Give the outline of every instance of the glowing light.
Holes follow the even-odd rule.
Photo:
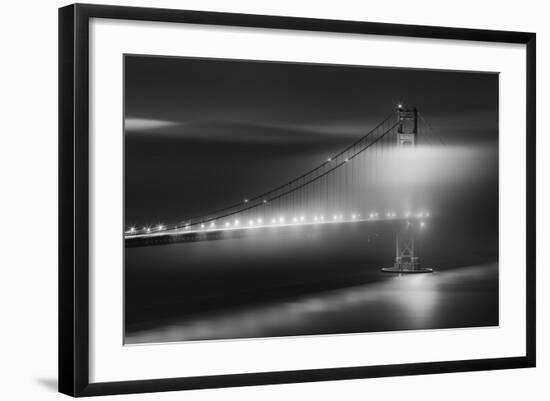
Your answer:
[[[163,230],[164,228],[164,226],[162,225],[158,225],[157,228],[159,230]]]
[[[320,221],[324,221],[324,216],[320,216]]]
[[[337,220],[338,216],[334,215],[333,218],[333,220]]]
[[[200,227],[202,228],[205,228],[205,225],[203,224],[202,223]]]
[[[228,223],[227,221],[225,224],[225,227],[229,227],[230,225],[229,221]]]
[[[210,225],[211,228],[214,228],[216,225],[213,221]]]
[[[373,218],[374,217],[373,213],[370,213],[369,216],[369,218]]]
[[[258,224],[261,224],[263,220],[261,219],[263,218],[258,218],[257,221]]]
[[[279,217],[279,221],[280,223],[284,223],[285,219],[284,217]]]
[[[400,110],[403,106],[401,103],[397,105],[397,106]]]
[[[235,220],[234,223],[235,226],[239,226],[240,223],[239,220]]]
[[[422,221],[420,224],[420,227],[424,227],[425,226],[425,222]]]
[[[352,214],[352,219],[356,219],[357,218],[356,214]]]
[[[299,220],[295,217],[293,219],[294,224],[295,223]]]
[[[304,216],[300,216],[300,220],[302,223],[305,219],[305,217]]]
[[[344,162],[348,162],[349,160],[347,157],[344,161]]]
[[[146,231],[148,234],[151,230],[149,227],[146,227]]]
[[[244,203],[248,203],[250,201],[248,199],[244,199]]]
[[[327,160],[327,162],[331,162],[332,160],[333,159],[329,157]]]
[[[276,224],[277,220],[278,219],[273,218],[271,221],[272,224]]]
[[[265,198],[263,201],[264,204],[268,202]]]
[[[131,233],[135,232],[135,227],[131,227],[130,230],[130,232],[133,232]]]
[[[249,220],[248,224],[249,226],[253,226],[254,225],[254,221],[253,220]]]
[[[386,217],[391,217],[391,213],[389,212],[387,212],[386,215]]]
[[[405,215],[404,213],[405,217],[409,217],[411,213],[407,211],[406,213],[405,211]]]

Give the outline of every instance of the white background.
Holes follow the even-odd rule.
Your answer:
[[[58,1],[28,1],[4,5],[1,24],[2,64],[2,145],[0,149],[0,170],[2,187],[2,237],[0,302],[2,314],[0,368],[0,394],[2,399],[52,399],[64,397],[55,393],[56,380],[57,268],[57,7],[66,4]],[[550,141],[542,135],[546,127],[542,119],[544,103],[548,95],[548,82],[544,80],[544,68],[548,61],[550,34],[544,2],[524,1],[508,5],[498,2],[463,1],[450,3],[422,1],[395,1],[382,3],[340,1],[327,3],[279,0],[265,3],[233,0],[229,2],[204,0],[200,1],[153,1],[111,2],[122,4],[345,19],[483,28],[536,31],[538,35],[539,194],[538,199],[539,243],[538,296],[539,310],[539,367],[534,369],[362,380],[248,388],[197,391],[191,392],[124,396],[128,399],[180,399],[184,396],[191,400],[313,398],[331,400],[335,398],[358,399],[413,399],[432,400],[497,399],[546,399],[550,396],[548,355],[546,321],[540,311],[547,310],[550,303],[548,295],[541,290],[550,284],[548,275],[543,271],[550,252],[543,247],[548,235],[549,212],[540,207],[550,201],[550,188],[541,179],[550,169],[550,161],[543,160],[541,150],[550,145]],[[37,229],[44,232],[39,239]]]

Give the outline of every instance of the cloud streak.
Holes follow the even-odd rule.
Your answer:
[[[128,131],[138,132],[141,131],[152,131],[158,129],[175,126],[181,124],[173,121],[168,121],[156,119],[136,118],[130,117],[125,119],[125,130]]]

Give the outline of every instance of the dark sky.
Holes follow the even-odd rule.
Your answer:
[[[404,69],[391,69],[328,65],[140,56],[125,56],[125,205],[127,225],[170,223],[246,198],[293,178],[365,133],[389,114],[398,102],[402,102],[407,106],[416,106],[433,128],[430,140],[441,138],[447,147],[489,148],[491,160],[497,160],[498,145],[498,74]],[[491,168],[493,177],[498,173],[498,163],[493,163],[483,169]]]

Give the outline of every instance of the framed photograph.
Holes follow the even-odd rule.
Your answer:
[[[76,4],[59,9],[59,390],[65,394],[83,396],[529,367],[535,366],[535,33],[528,33],[240,14]]]

